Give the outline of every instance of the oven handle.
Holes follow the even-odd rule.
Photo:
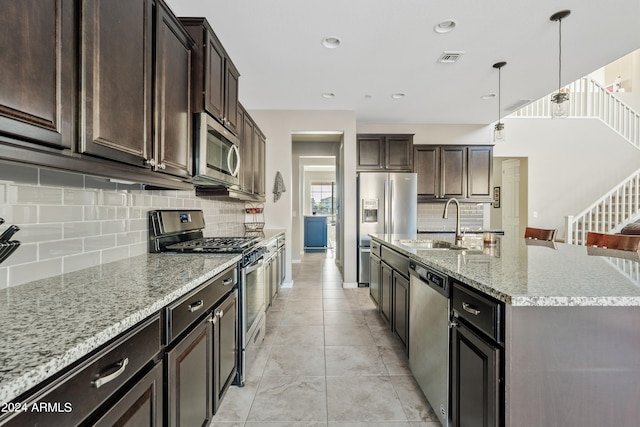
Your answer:
[[[263,260],[263,257],[260,258],[244,268],[244,275],[249,274],[253,272],[259,268],[262,267],[264,259]]]

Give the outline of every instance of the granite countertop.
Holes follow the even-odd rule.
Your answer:
[[[419,249],[400,244],[398,240],[425,240],[425,235],[405,235],[371,234],[372,238],[391,245],[400,252],[426,265],[434,268],[466,284],[513,306],[640,306],[640,275],[634,274],[640,265],[640,257],[635,253],[548,242],[532,241],[519,237],[498,236],[496,246],[483,247],[482,236],[467,236],[462,245],[471,250],[445,250]],[[454,237],[450,234],[431,234],[428,238],[453,242]]]
[[[240,254],[146,254],[127,259],[0,290],[0,400],[0,404],[8,402],[40,383],[187,293],[240,260]]]

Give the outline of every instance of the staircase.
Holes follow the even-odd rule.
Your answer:
[[[594,231],[605,233],[616,233],[625,225],[640,218],[640,169],[632,174],[578,215],[566,217],[566,242],[585,245],[587,232]],[[587,75],[565,87],[570,95],[569,117],[592,118],[599,119],[636,148],[640,150],[640,115]],[[551,117],[551,95],[532,103],[513,113],[510,117]]]

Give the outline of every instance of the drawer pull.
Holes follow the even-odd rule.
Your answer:
[[[199,301],[193,303],[188,306],[188,311],[190,312],[194,312],[202,308],[203,308],[204,302],[203,300],[199,300]]]
[[[462,302],[462,306],[465,311],[474,315],[479,315],[481,311],[476,308],[465,302]]]
[[[95,388],[98,388],[107,383],[115,379],[122,374],[125,370],[128,363],[128,358],[125,358],[113,366],[118,367],[118,369],[112,373],[103,377],[100,377],[92,382],[92,386]]]
[[[228,278],[224,280],[223,279],[222,285],[225,286],[231,285],[233,282],[233,278]]]

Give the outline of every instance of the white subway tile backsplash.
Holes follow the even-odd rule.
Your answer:
[[[197,198],[194,191],[158,190],[146,191],[139,185],[118,185],[106,179],[78,174],[19,166],[9,164],[0,168],[0,216],[9,224],[17,224],[21,229],[15,238],[24,244],[0,266],[0,287],[13,286],[39,279],[146,253],[148,249],[148,211],[156,209],[202,209],[205,215],[206,231],[207,236],[235,236],[244,234],[244,202],[225,202],[211,198]]]
[[[65,205],[96,205],[98,200],[98,192],[94,190],[64,189],[64,196],[63,200]]]
[[[127,231],[127,221],[123,220],[115,220],[113,221],[106,221],[102,222],[102,234],[110,234],[123,233]]]
[[[114,233],[110,235],[91,237],[84,238],[84,251],[88,252],[110,248],[115,247],[116,245],[116,237]]]
[[[23,264],[32,263],[38,260],[38,245],[34,243],[28,244],[21,244],[15,252],[8,258],[2,263],[2,267],[9,267],[15,265]]]
[[[55,258],[59,258],[83,252],[83,241],[80,237],[76,239],[68,239],[64,240],[40,243],[38,249],[38,255],[40,260],[43,260]]]
[[[62,204],[62,188],[42,187],[15,185],[9,186],[8,195],[9,203],[16,204],[38,204],[57,205]]]
[[[57,258],[48,260],[14,266],[9,268],[9,285],[14,286],[26,283],[32,281],[58,275],[62,273],[62,258]]]
[[[100,264],[101,256],[100,251],[94,251],[96,252],[91,252],[68,256],[63,258],[63,272],[67,273],[98,265]]]
[[[78,221],[82,221],[84,216],[84,210],[82,206],[61,206],[39,205],[39,223],[65,222]]]
[[[83,237],[101,235],[101,223],[97,221],[86,221],[84,222],[71,222],[63,224],[64,239],[78,238]]]
[[[59,240],[63,238],[63,224],[59,223],[54,223],[50,224],[21,224],[19,233],[14,237],[24,244],[29,243],[41,242],[55,240]],[[81,223],[72,223],[76,225]]]
[[[10,205],[10,211],[9,215],[2,216],[6,221],[7,223],[24,224],[38,223],[38,206],[34,205]]]

